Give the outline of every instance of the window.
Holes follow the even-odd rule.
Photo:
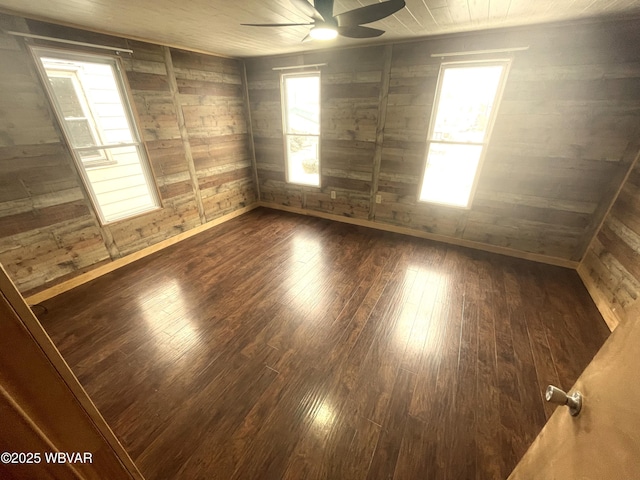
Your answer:
[[[481,164],[484,157],[509,65],[509,60],[502,61],[442,64],[440,72],[427,144],[426,165],[419,197],[421,201],[465,208],[469,207]]]
[[[65,123],[68,125],[73,144],[82,147],[95,146],[99,144],[96,126],[76,69],[69,70],[52,68],[47,70],[51,87],[59,102],[61,113],[64,117]],[[102,165],[113,161],[107,158],[106,153],[98,150],[80,150],[79,154],[84,164],[89,166]]]
[[[283,114],[283,125],[285,148],[286,176],[287,182],[320,187],[319,143],[320,129],[320,73],[303,73],[301,74],[282,74],[281,83]]]
[[[65,51],[38,47],[32,49],[55,111],[77,165],[101,222],[106,224],[159,208],[160,204],[145,150],[137,131],[117,60],[109,56],[72,53]]]

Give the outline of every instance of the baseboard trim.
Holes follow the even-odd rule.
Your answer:
[[[445,236],[398,226],[311,210],[260,201],[247,207],[242,208],[187,231],[77,276],[27,297],[25,301],[30,305],[37,304],[91,281],[99,277],[216,226],[257,208],[262,207],[321,218],[364,227],[421,238],[474,249],[572,269],[578,269],[579,263],[574,261],[538,254],[523,252],[505,247],[493,246],[477,242]],[[619,321],[614,313],[610,309],[605,313],[602,308],[609,308],[605,301],[596,299],[597,291],[585,281],[585,276],[578,271],[582,280],[608,325],[613,330]]]
[[[578,274],[597,308],[610,330],[611,332],[620,324],[620,319],[616,313],[611,307],[606,297],[602,294],[589,274],[586,267],[582,264],[580,264],[577,269]]]
[[[259,205],[263,207],[326,219],[381,230],[440,242],[513,257],[566,268],[577,269],[579,262],[533,253],[524,252],[509,248],[489,245],[478,242],[445,236],[398,226],[376,222],[364,219],[360,219],[283,205],[260,201]]]
[[[25,301],[30,305],[37,304],[63,293],[138,260],[207,230],[246,213],[259,207],[258,203],[253,204],[239,209],[196,227],[121,258],[115,260],[46,289],[25,298]]]

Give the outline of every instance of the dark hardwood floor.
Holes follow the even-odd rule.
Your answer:
[[[187,479],[397,479],[505,479],[554,409],[543,402],[543,390],[549,382],[568,390],[606,338],[609,332],[574,271],[313,218],[259,209],[45,302],[48,312],[39,316],[43,325],[148,480]]]

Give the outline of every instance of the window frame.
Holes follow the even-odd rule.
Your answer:
[[[134,107],[131,91],[120,58],[115,55],[74,50],[65,48],[37,45],[27,45],[32,57],[48,100],[52,108],[52,113],[68,149],[72,157],[100,226],[111,225],[164,209],[164,205],[158,188],[158,184],[151,164],[148,152],[139,127],[139,119]],[[83,61],[91,63],[102,63],[112,67],[121,105],[124,111],[132,142],[107,144],[102,142],[102,135],[98,134],[99,145],[88,147],[74,147],[61,107],[48,79],[48,75],[41,58],[46,56],[72,61]],[[108,167],[118,163],[111,159],[110,148],[134,147],[140,160],[140,164],[154,207],[123,217],[110,220],[106,219],[86,170],[95,168]],[[99,160],[99,164],[83,161],[79,151],[93,150],[103,150],[108,157],[107,161]],[[89,113],[93,114],[89,103]]]
[[[321,71],[314,71],[283,73],[280,74],[280,83],[281,105],[282,125],[283,141],[285,168],[285,180],[287,184],[295,185],[314,188],[321,188],[322,178],[321,171],[321,151],[322,125],[321,86],[322,84]],[[318,115],[318,134],[300,134],[288,133],[287,105],[286,96],[286,78],[294,78],[309,77],[318,77],[318,98],[319,102]],[[289,170],[288,139],[289,136],[299,136],[316,137],[318,144],[318,183],[314,184],[295,182],[290,179]]]
[[[423,157],[423,164],[416,198],[419,204],[435,205],[457,209],[470,210],[474,200],[480,175],[484,162],[503,95],[513,58],[465,60],[442,62],[440,65],[434,98],[431,113]],[[433,139],[433,135],[439,106],[445,71],[450,68],[484,67],[501,65],[503,68],[487,123],[487,128],[482,142],[445,141]],[[432,144],[459,145],[482,146],[481,151],[466,205],[458,205],[450,203],[430,200],[421,200],[421,196],[428,164],[429,151]]]
[[[61,67],[55,70],[54,76],[60,78],[69,78],[81,108],[84,114],[84,118],[88,125],[89,130],[93,139],[96,143],[101,145],[105,142],[102,141],[103,136],[95,120],[93,111],[84,91],[78,70],[70,67],[67,68]],[[87,168],[116,164],[108,150],[104,150],[103,154],[99,154],[92,157],[82,157],[83,165]],[[50,69],[47,72],[47,77],[50,77],[49,73]],[[68,121],[67,117],[64,117],[66,123]]]

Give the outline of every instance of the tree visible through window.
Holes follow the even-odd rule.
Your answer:
[[[285,153],[287,173],[287,181],[293,183],[316,186],[320,186],[319,146],[320,124],[320,73],[304,73],[300,74],[282,74],[282,90],[283,122],[285,142]]]
[[[73,53],[65,51],[38,47],[32,48],[53,105],[93,204],[102,223],[109,223],[159,208],[159,200],[144,147],[138,134],[116,59],[108,56]]]
[[[472,195],[493,124],[496,108],[507,73],[508,61],[444,64],[441,68],[436,95],[436,104],[431,122],[427,146],[426,165],[419,198],[423,201],[467,208],[470,204]]]

